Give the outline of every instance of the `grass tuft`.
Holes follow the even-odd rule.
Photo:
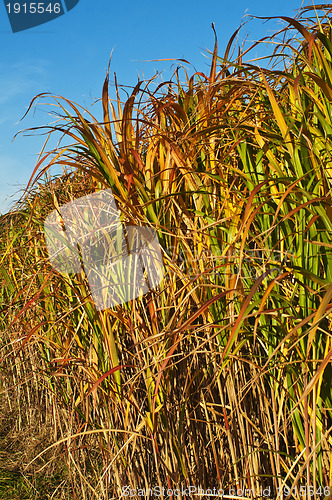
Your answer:
[[[249,496],[259,498],[266,487],[274,497],[300,498],[314,490],[319,497],[329,497],[332,479],[331,306],[332,261],[331,150],[332,44],[331,5],[305,9],[295,19],[283,18],[287,26],[269,41],[274,48],[267,67],[260,67],[256,61],[245,60],[254,46],[233,57],[233,36],[223,57],[219,56],[216,38],[209,74],[175,71],[173,80],[156,86],[154,80],[139,83],[123,103],[120,98],[121,89],[115,79],[115,99],[110,98],[108,73],[102,89],[103,123],[98,122],[89,111],[63,97],[53,96],[53,105],[60,122],[45,129],[51,134],[62,134],[67,143],[41,156],[30,182],[28,193],[16,210],[2,217],[0,274],[2,279],[1,344],[2,395],[10,407],[16,400],[15,423],[18,432],[26,432],[32,422],[46,426],[48,439],[37,449],[33,445],[18,471],[33,470],[34,477],[54,467],[62,482],[50,486],[52,498],[70,493],[72,498],[103,500],[122,497],[126,485],[138,492],[155,487],[175,489],[192,486],[251,492]],[[163,256],[165,280],[144,296],[104,311],[95,310],[85,274],[61,274],[50,267],[43,232],[43,222],[51,211],[78,197],[111,187],[124,224],[153,227],[157,232]],[[63,165],[64,176],[42,182],[42,178],[52,165]],[[13,472],[8,465],[3,469],[6,482]],[[5,438],[13,443],[14,436],[8,431]],[[60,473],[54,464],[60,458]]]

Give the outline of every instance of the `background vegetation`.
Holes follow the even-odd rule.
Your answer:
[[[1,371],[3,420],[0,435],[0,482],[15,484],[17,498],[100,499],[121,498],[126,484],[137,491],[158,486],[173,489],[191,486],[237,491],[233,496],[262,497],[261,488],[270,488],[271,497],[329,497],[332,484],[331,437],[332,413],[331,369],[332,270],[331,143],[332,131],[332,4],[323,10],[305,9],[296,19],[282,18],[286,26],[269,40],[272,54],[267,61],[248,61],[252,50],[234,48],[235,33],[223,57],[219,56],[216,41],[209,74],[197,73],[190,76],[185,69],[176,69],[172,82],[141,81],[123,103],[116,79],[114,99],[109,96],[109,74],[105,81],[102,94],[103,123],[98,122],[90,112],[64,98],[54,96],[52,105],[60,120],[45,131],[67,139],[56,151],[42,152],[26,197],[17,208],[1,219]],[[125,223],[155,227],[162,248],[165,277],[159,288],[126,304],[102,311],[95,310],[85,275],[60,274],[50,267],[42,227],[48,212],[71,200],[104,188],[111,188]],[[51,165],[62,165],[66,170],[63,176],[42,181]]]

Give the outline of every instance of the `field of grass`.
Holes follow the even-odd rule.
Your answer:
[[[303,10],[295,19],[283,18],[285,28],[268,40],[272,56],[266,60],[250,61],[254,47],[245,50],[234,46],[235,34],[222,57],[219,53],[216,38],[209,74],[178,68],[171,82],[140,82],[124,100],[121,87],[115,79],[114,96],[109,95],[109,74],[104,81],[101,103],[104,118],[102,124],[87,110],[63,97],[53,96],[52,110],[58,114],[58,123],[44,130],[66,140],[55,151],[42,151],[24,200],[1,220],[0,262],[1,290],[1,406],[5,415],[10,415],[10,426],[2,426],[0,434],[0,499],[3,484],[21,498],[105,500],[125,497],[130,486],[134,498],[148,498],[148,488],[165,488],[165,498],[172,498],[171,492],[191,487],[222,490],[231,497],[263,498],[293,498],[332,498],[332,342],[331,338],[332,304],[332,4]],[[155,228],[163,255],[164,281],[144,296],[110,309],[98,310],[92,300],[86,274],[62,273],[52,269],[46,248],[43,223],[50,212],[73,199],[111,187],[124,224]],[[48,178],[49,167],[63,165],[64,176]],[[17,453],[8,458],[13,442],[20,442]],[[51,99],[40,94],[35,100]]]

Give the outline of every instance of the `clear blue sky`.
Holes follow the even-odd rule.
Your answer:
[[[189,60],[198,71],[208,71],[208,61],[203,54],[205,49],[212,50],[214,41],[211,23],[215,23],[218,39],[220,55],[224,51],[230,37],[240,24],[244,14],[260,16],[294,15],[302,4],[302,0],[235,0],[172,0],[160,3],[148,0],[143,2],[104,0],[80,0],[77,6],[64,15],[46,24],[24,31],[12,33],[3,1],[0,5],[0,39],[1,43],[0,76],[0,213],[5,213],[19,196],[9,197],[25,186],[32,172],[44,139],[40,137],[18,137],[13,143],[13,137],[19,130],[52,122],[45,107],[36,110],[18,124],[33,97],[40,92],[49,92],[67,97],[82,105],[90,107],[96,98],[100,98],[110,54],[114,48],[110,73],[116,72],[120,85],[135,85],[139,76],[151,77],[158,70],[164,70],[164,80],[169,76],[172,63],[143,62],[150,59],[181,58]],[[281,27],[280,21],[257,21],[247,24],[242,33],[252,41],[269,34]],[[99,117],[100,105],[96,104],[91,108]]]

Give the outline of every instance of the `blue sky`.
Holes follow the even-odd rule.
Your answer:
[[[38,136],[26,137],[21,135],[13,141],[13,137],[19,130],[52,122],[46,106],[39,106],[20,122],[32,98],[39,93],[48,92],[63,96],[89,108],[96,116],[100,116],[100,104],[91,105],[100,96],[112,48],[111,76],[116,71],[119,84],[133,86],[139,77],[152,77],[157,70],[164,71],[163,78],[167,80],[172,69],[172,62],[145,62],[152,59],[185,58],[199,71],[208,72],[208,60],[204,54],[205,49],[212,50],[214,41],[211,23],[215,22],[220,54],[222,54],[232,33],[237,29],[245,15],[264,16],[294,16],[302,4],[302,0],[279,0],[275,2],[259,0],[202,0],[171,0],[160,3],[149,1],[142,2],[105,0],[80,0],[77,6],[64,15],[46,24],[20,32],[12,33],[4,4],[0,2],[0,177],[0,213],[5,213],[19,196],[18,191],[25,187],[34,167],[44,139]],[[247,35],[249,40],[254,40],[271,33],[281,27],[280,21],[255,21],[248,23],[240,33],[240,40]]]

